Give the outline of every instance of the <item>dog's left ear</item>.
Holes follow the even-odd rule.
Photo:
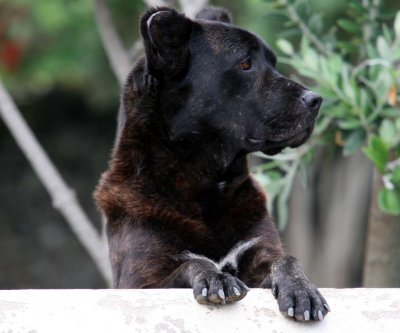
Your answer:
[[[193,22],[182,14],[170,8],[153,8],[144,14],[141,20],[141,32],[144,43],[148,69],[152,75],[158,78],[161,76],[169,78],[177,75],[185,69],[190,55],[189,48],[189,43],[192,30]]]

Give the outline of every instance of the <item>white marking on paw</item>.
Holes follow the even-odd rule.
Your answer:
[[[245,241],[238,242],[235,246],[233,246],[226,256],[222,258],[218,263],[209,258],[205,256],[193,253],[189,251],[185,251],[183,254],[183,258],[188,260],[193,259],[198,259],[205,260],[213,264],[220,270],[229,264],[236,270],[238,270],[238,263],[240,258],[245,252],[256,244],[262,237],[255,237],[255,238]]]
[[[183,259],[190,260],[196,259],[205,260],[213,264],[218,268],[218,263],[217,263],[211,259],[205,256],[196,254],[189,251],[184,251],[183,254]]]
[[[238,262],[240,258],[243,254],[245,252],[256,244],[261,238],[262,237],[257,237],[247,241],[243,241],[238,243],[230,250],[226,256],[219,261],[218,265],[219,269],[221,269],[228,264],[231,264],[233,268],[237,270],[238,268]]]

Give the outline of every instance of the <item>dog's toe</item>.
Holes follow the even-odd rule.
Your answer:
[[[201,304],[222,304],[235,302],[244,298],[249,290],[247,286],[241,281],[228,273],[215,273],[217,274],[212,274],[197,281],[193,288],[194,296],[197,302]]]
[[[235,277],[228,274],[227,273],[224,280],[224,284],[226,292],[226,303],[230,303],[238,301],[242,299],[246,296],[249,289],[242,281]]]
[[[198,281],[197,281],[193,288],[193,290],[194,296],[197,302],[201,304],[208,304],[208,295],[209,293],[208,289],[209,289],[207,284],[205,280],[203,279]]]
[[[305,290],[301,290],[299,291],[295,291],[294,294],[294,298],[295,306],[294,313],[296,320],[301,321],[309,321],[310,319],[311,304],[310,299],[307,292]]]
[[[309,295],[312,309],[313,309],[312,313],[313,317],[314,320],[318,320],[320,321],[324,319],[324,318],[330,310],[330,309],[325,299],[317,289],[316,289],[309,292]]]
[[[209,291],[208,300],[212,303],[216,304],[225,303],[225,297],[224,286],[221,277],[217,276],[213,276],[210,280],[210,284]]]

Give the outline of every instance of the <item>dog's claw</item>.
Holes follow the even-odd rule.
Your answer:
[[[323,303],[323,306],[329,313],[331,310],[328,304],[325,303],[324,305]]]
[[[310,319],[310,313],[308,310],[304,312],[304,319],[305,321],[309,321]]]
[[[207,288],[203,288],[201,294],[202,292],[202,296],[204,297],[207,297],[208,293],[208,292]]]
[[[240,296],[241,293],[240,292],[238,289],[239,288],[234,287],[233,290],[236,296]]]
[[[218,295],[223,301],[225,298],[225,294],[223,290],[221,289],[219,289],[218,291]]]
[[[294,308],[290,307],[288,310],[288,313],[287,311],[288,316],[293,317],[294,315]]]
[[[318,318],[321,322],[324,318],[321,310],[319,310],[318,313]]]

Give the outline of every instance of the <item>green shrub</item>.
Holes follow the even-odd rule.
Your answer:
[[[379,207],[383,212],[394,215],[400,215],[400,108],[398,94],[400,83],[400,12],[386,13],[384,4],[377,0],[349,1],[346,16],[339,18],[334,26],[324,30],[321,13],[313,13],[308,0],[266,0],[274,7],[274,14],[285,16],[287,20],[287,30],[293,31],[294,28],[301,32],[301,39],[298,44],[282,38],[277,41],[277,46],[284,55],[278,60],[289,65],[301,76],[300,80],[311,82],[312,89],[322,95],[324,100],[313,136],[307,144],[296,150],[287,150],[275,157],[265,157],[268,161],[255,169],[256,176],[268,187],[271,203],[276,202],[279,223],[281,228],[285,226],[287,219],[286,208],[295,173],[299,170],[303,175],[317,147],[321,145],[338,146],[346,157],[362,149],[383,177],[384,188],[380,190],[378,197]]]

